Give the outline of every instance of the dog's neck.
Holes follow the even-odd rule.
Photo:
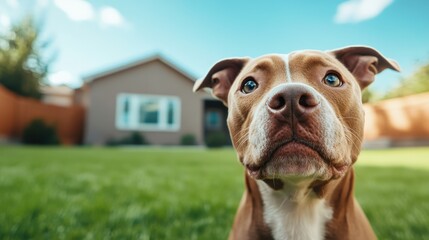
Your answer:
[[[263,208],[264,221],[271,229],[274,239],[319,240],[324,239],[325,233],[325,224],[332,218],[333,212],[332,208],[327,205],[324,198],[317,196],[310,186],[313,180],[299,181],[290,180],[283,180],[283,188],[280,190],[274,190],[263,181],[257,181],[258,187],[262,197],[264,207]]]

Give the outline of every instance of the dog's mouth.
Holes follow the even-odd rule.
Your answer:
[[[323,172],[323,175],[330,175],[329,177],[337,178],[343,175],[348,170],[348,165],[344,163],[336,163],[329,155],[326,150],[318,145],[308,141],[300,139],[291,139],[274,144],[264,155],[260,157],[260,161],[256,164],[245,164],[248,174],[254,178],[263,180],[281,178],[289,176],[320,177],[321,176],[314,176]]]

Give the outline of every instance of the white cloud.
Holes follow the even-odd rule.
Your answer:
[[[337,23],[350,23],[354,22],[354,23],[366,20],[373,18],[377,16],[388,6],[394,1],[392,0],[349,0],[342,3],[338,6],[336,14],[334,20]]]
[[[107,6],[100,8],[100,21],[102,25],[107,26],[114,26],[118,27],[125,26],[125,21],[123,17],[120,12],[116,9],[112,7],[108,6]]]
[[[66,14],[71,20],[76,21],[99,21],[100,25],[106,27],[127,27],[128,25],[123,16],[116,8],[109,6],[104,6],[98,10],[93,7],[93,5],[86,0],[52,0],[56,6]],[[44,6],[51,0],[37,0],[38,6]],[[16,0],[9,0],[12,1],[18,1]]]
[[[76,76],[69,72],[62,70],[64,71],[60,71],[50,74],[48,77],[49,83],[52,85],[61,85],[63,84],[71,86],[75,86],[79,84],[80,82],[80,81]]]
[[[93,19],[95,14],[94,15],[94,10],[92,5],[85,0],[54,0],[54,4],[66,14],[71,20],[76,21],[84,21]]]

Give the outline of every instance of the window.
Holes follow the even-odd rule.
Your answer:
[[[117,100],[116,123],[116,127],[120,129],[133,130],[162,131],[178,131],[180,127],[180,100],[178,97],[170,96],[144,95],[123,93],[118,95]]]
[[[210,110],[206,112],[206,117],[205,122],[206,120],[206,125],[207,129],[212,130],[218,130],[222,128],[222,122],[221,113],[218,111],[214,110]]]

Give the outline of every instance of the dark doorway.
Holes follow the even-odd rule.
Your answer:
[[[227,108],[223,104],[223,103],[217,100],[204,100],[204,138],[206,143],[207,140],[215,135],[219,136],[220,135],[224,135],[224,145],[231,145],[231,141],[226,121],[228,112]]]

